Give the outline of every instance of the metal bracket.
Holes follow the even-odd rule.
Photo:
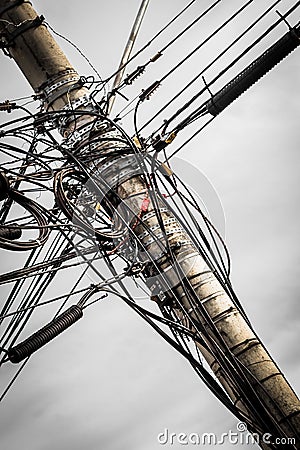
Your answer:
[[[86,79],[84,77],[80,77],[78,73],[73,69],[66,69],[63,71],[58,73],[56,76],[49,79],[38,88],[38,95],[40,99],[49,104],[53,103],[56,99],[65,94],[68,93],[74,89],[81,88],[84,84]]]
[[[19,6],[24,3],[29,3],[31,6],[31,2],[24,0],[17,0],[13,2],[12,2],[4,7],[0,8],[0,17],[6,12],[17,6]]]
[[[138,238],[141,240],[145,238],[145,237],[151,233],[151,234],[155,231],[160,228],[160,224],[159,224],[149,227],[148,229],[142,233],[138,235]],[[163,220],[163,224],[165,225],[169,225],[176,222],[176,219],[173,217]]]
[[[73,82],[73,81],[78,82],[78,81],[80,78],[78,74],[75,75],[68,78],[65,78],[55,83],[51,84],[50,84],[43,89],[43,92],[46,98],[49,98],[54,91],[58,88],[66,84]]]
[[[94,123],[89,124],[70,133],[70,135],[66,138],[64,143],[69,146],[72,146],[83,139],[86,134],[92,131],[96,131],[100,130],[103,126],[103,124],[102,120],[98,120]]]
[[[52,95],[46,100],[48,104],[49,105],[53,103],[55,101],[60,97],[66,94],[68,94],[72,91],[77,89],[81,89],[83,87],[83,83],[80,77],[79,80],[75,83],[71,85],[69,85],[60,90],[56,92]]]
[[[14,45],[14,42],[16,38],[25,32],[31,29],[36,28],[42,24],[45,19],[43,15],[39,16],[38,15],[35,19],[29,20],[28,20],[16,26],[15,30],[7,33],[7,36],[4,35],[6,34],[2,34],[0,44],[0,48],[4,49],[8,49]]]
[[[183,233],[183,231],[182,227],[177,227],[164,231],[166,232],[161,232],[155,235],[146,241],[144,243],[144,247],[146,248],[150,245],[156,241],[161,241],[164,237],[169,236],[176,233]]]
[[[61,109],[65,111],[68,110],[74,110],[80,107],[81,106],[86,106],[91,103],[90,95],[86,94],[83,95],[83,96],[73,101],[66,104],[66,105]]]
[[[155,282],[152,286],[149,286],[150,290],[152,291],[150,299],[155,302],[160,306],[175,306],[175,299],[173,294],[161,279],[161,281],[160,282],[156,281]]]

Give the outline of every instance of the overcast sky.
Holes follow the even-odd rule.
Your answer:
[[[163,447],[157,443],[157,435],[167,428],[172,432],[220,433],[236,429],[236,420],[211,394],[182,357],[173,350],[124,304],[115,300],[104,302],[87,311],[82,321],[35,355],[2,404],[0,410],[0,441],[2,450],[83,450],[155,450]],[[300,66],[298,49],[225,111],[178,155],[193,166],[199,173],[199,179],[208,179],[222,205],[226,220],[226,239],[233,261],[232,282],[256,330],[296,391],[300,391],[299,334],[299,282],[300,278],[299,249],[300,216],[299,211],[299,114],[300,110],[299,93]],[[104,0],[68,1],[34,0],[34,6],[56,30],[76,43],[105,78],[117,67],[140,0]],[[240,18],[167,83],[161,87],[149,103],[142,105],[139,116],[140,124],[198,72],[269,5],[272,1],[256,0]],[[131,98],[154,81],[231,14],[242,2],[235,0],[223,0],[218,8],[168,52],[128,93]],[[136,48],[144,44],[188,2],[180,0],[151,0]],[[12,61],[1,55],[1,101],[32,92]],[[198,0],[183,19],[138,60],[139,64],[146,61],[171,38],[212,2]],[[225,78],[224,83],[286,31],[286,26],[282,25]],[[244,48],[278,16],[273,13],[232,51],[231,58]],[[59,41],[78,71],[86,76],[92,71],[77,53],[67,45]],[[203,85],[201,80],[170,109],[170,114]],[[225,58],[221,64],[213,68],[205,75],[208,81],[230,60]],[[294,2],[283,0],[277,7],[284,13]],[[198,128],[196,123],[182,138],[178,145]],[[291,25],[296,24],[300,18],[300,11],[291,17]],[[6,365],[5,376],[15,371],[15,367]],[[115,108],[116,113],[126,104],[120,99]],[[56,288],[57,296],[64,287],[61,279]],[[130,133],[131,122],[124,120],[123,125]],[[188,169],[182,168],[182,177],[189,177]],[[180,450],[180,444],[164,447]],[[213,91],[223,86],[221,81]],[[234,448],[226,443],[224,449]],[[175,164],[180,171],[180,160]],[[217,201],[212,193],[211,202]]]

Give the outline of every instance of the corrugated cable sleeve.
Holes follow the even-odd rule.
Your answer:
[[[82,309],[77,305],[73,305],[45,326],[27,338],[27,339],[8,350],[8,359],[14,363],[18,363],[26,358],[60,334],[83,316]]]
[[[281,38],[254,61],[227,84],[208,101],[206,105],[207,110],[211,115],[216,116],[247,90],[281,61],[290,53],[300,45],[300,28],[298,26],[291,29]]]

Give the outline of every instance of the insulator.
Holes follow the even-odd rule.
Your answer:
[[[159,81],[155,81],[153,84],[142,92],[139,97],[141,101],[144,101],[145,99],[149,100],[151,95],[157,90],[160,85],[160,83]]]
[[[10,240],[14,240],[19,239],[22,235],[22,231],[20,227],[16,224],[12,224],[8,227],[2,226],[0,226],[0,238],[2,238]]]
[[[77,305],[73,305],[45,326],[27,338],[27,339],[8,350],[8,359],[13,363],[18,363],[26,358],[42,347],[61,333],[82,317],[83,313],[82,309]]]
[[[8,195],[9,190],[10,186],[9,187],[9,182],[6,176],[3,172],[0,172],[0,201],[5,199]]]
[[[226,85],[207,102],[207,111],[214,116],[218,115],[223,110],[243,93],[247,90],[275,66],[300,44],[300,29],[296,27],[288,32],[254,61]]]
[[[145,70],[145,66],[144,65],[142,66],[138,66],[131,74],[127,75],[125,79],[124,78],[124,83],[128,85],[131,85],[138,77],[142,75],[142,74]]]

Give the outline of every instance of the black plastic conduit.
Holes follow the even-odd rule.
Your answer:
[[[19,363],[53,339],[77,321],[83,316],[82,309],[77,305],[73,305],[49,323],[22,342],[9,349],[7,355],[8,359],[13,363]]]
[[[227,84],[208,101],[206,105],[207,110],[211,115],[216,116],[247,90],[281,61],[290,53],[300,45],[300,29],[299,25],[293,28],[292,28],[281,38],[254,61]]]

